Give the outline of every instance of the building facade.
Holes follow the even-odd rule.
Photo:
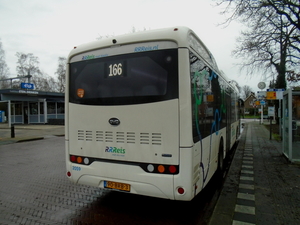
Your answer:
[[[53,119],[57,119],[64,120],[64,93],[58,93],[38,91],[34,90],[14,89],[5,89],[0,91],[0,107],[1,115],[0,122],[7,122],[9,125],[14,124],[46,124],[49,120]]]
[[[255,102],[257,99],[254,93],[252,91],[251,94],[245,99],[244,104],[244,114],[250,114],[250,111],[254,111],[252,110],[257,107],[255,104]]]

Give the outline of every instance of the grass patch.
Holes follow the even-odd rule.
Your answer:
[[[257,119],[258,117],[258,115],[253,116],[255,115],[244,115],[244,119]]]
[[[278,134],[272,133],[272,135],[273,139],[279,142],[283,141],[282,140],[282,137]]]

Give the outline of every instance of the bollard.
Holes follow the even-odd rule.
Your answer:
[[[15,138],[15,128],[13,124],[11,126],[11,138]]]

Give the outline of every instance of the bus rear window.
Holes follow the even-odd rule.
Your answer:
[[[70,85],[69,90],[70,102],[79,104],[98,105],[117,105],[147,103],[157,101],[161,101],[178,98],[178,56],[177,49],[170,49],[164,50],[127,54],[108,57],[76,62],[70,64]]]

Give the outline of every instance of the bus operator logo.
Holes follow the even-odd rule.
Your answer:
[[[114,147],[106,146],[105,152],[119,154],[125,154],[126,153],[125,149],[121,148]]]

